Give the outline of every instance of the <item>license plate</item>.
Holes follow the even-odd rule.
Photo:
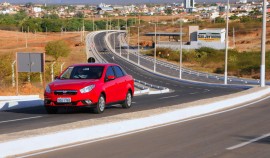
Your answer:
[[[60,103],[70,103],[71,102],[71,98],[57,98],[57,102]]]

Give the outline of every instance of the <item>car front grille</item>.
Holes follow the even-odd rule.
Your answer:
[[[53,94],[58,95],[76,95],[77,93],[77,91],[75,90],[58,90],[53,92],[55,93]]]

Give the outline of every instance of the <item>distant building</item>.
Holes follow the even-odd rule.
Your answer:
[[[198,49],[202,47],[207,47],[217,49],[225,49],[225,40],[226,42],[225,34],[226,32],[225,28],[218,28],[212,29],[214,28],[199,30],[199,26],[189,26],[189,41],[187,42],[181,42],[183,43],[182,48],[185,49]],[[170,42],[163,41],[159,41],[157,45],[157,47],[161,47],[175,49],[179,49],[180,45],[179,44],[179,40],[178,42],[174,42],[168,41]],[[173,33],[167,35],[167,36],[171,35],[172,36],[179,36],[179,33],[171,34]]]
[[[247,0],[239,0],[239,3],[246,4],[247,2]]]
[[[191,25],[189,30],[190,38],[190,44],[189,48],[197,49],[201,47],[208,47],[216,49],[225,49],[225,39],[226,41],[225,35],[226,31],[225,28],[219,29],[220,28],[212,29],[214,28],[199,30],[199,27],[192,26]]]
[[[104,14],[106,12],[113,12],[114,9],[110,6],[103,3],[102,3],[98,5],[97,8],[98,14]]]
[[[6,2],[2,3],[0,5],[6,7],[12,5],[10,3]]]
[[[186,12],[193,12],[193,11],[195,8],[195,0],[185,0],[184,3],[184,7],[186,10]]]

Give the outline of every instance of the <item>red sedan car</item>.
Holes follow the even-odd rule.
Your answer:
[[[134,82],[133,78],[124,71],[119,65],[115,64],[105,63],[107,64],[92,64],[78,64],[70,66],[54,81],[48,84],[45,90],[44,95],[44,104],[46,109],[48,113],[57,113],[59,107],[81,107],[85,106],[94,108],[94,113],[100,113],[104,112],[106,105],[111,104],[121,103],[123,108],[130,108],[132,103],[132,99],[134,94]]]

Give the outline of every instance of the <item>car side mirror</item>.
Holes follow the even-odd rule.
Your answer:
[[[55,80],[59,78],[59,76],[55,76],[54,79]]]
[[[111,75],[107,77],[107,81],[114,80],[115,78],[115,76]]]

